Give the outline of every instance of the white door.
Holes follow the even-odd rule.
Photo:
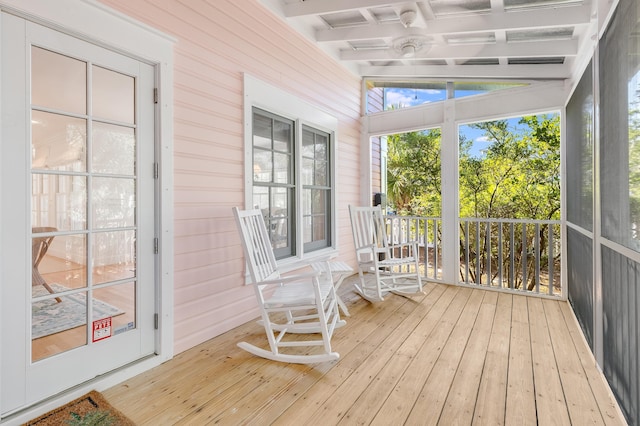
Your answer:
[[[155,261],[154,96],[154,67],[118,53],[7,14],[2,13],[2,73],[1,90],[2,136],[0,140],[0,221],[2,337],[1,405],[4,415],[154,353]]]

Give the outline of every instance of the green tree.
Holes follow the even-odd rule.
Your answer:
[[[560,219],[560,132],[558,115],[523,116],[519,121],[521,128],[511,129],[505,120],[475,123],[470,126],[481,131],[489,144],[482,157],[471,156],[471,142],[463,138],[459,140],[460,152],[460,217],[491,218],[504,218],[553,220]],[[516,287],[522,286],[523,275],[519,272],[524,266],[523,248],[528,249],[535,246],[546,247],[548,240],[548,224],[538,227],[518,224],[515,234],[527,236],[516,239],[516,246],[501,248],[496,241],[491,241],[498,232],[497,228],[488,230],[484,225],[477,229],[467,229],[461,226],[461,256],[467,256],[465,249],[469,247],[470,270],[471,280],[476,281],[478,277],[487,274],[488,256],[491,256],[492,276],[484,278],[485,282],[493,280],[498,273],[498,268],[504,266],[510,249],[515,253],[514,267],[518,274],[513,278]],[[529,290],[535,285],[534,274],[535,266],[533,257],[526,257],[526,266]],[[549,259],[541,258],[543,266],[548,264]],[[492,247],[488,253],[484,247]],[[499,266],[499,258],[503,259]]]
[[[560,211],[560,181],[559,177],[560,157],[559,115],[549,116],[527,116],[520,119],[519,124],[524,125],[526,130],[514,130],[509,128],[508,122],[504,120],[471,124],[470,127],[483,131],[489,144],[482,158],[470,155],[471,142],[460,138],[460,217],[503,218],[546,219],[558,219]]]
[[[459,140],[459,208],[461,217],[557,220],[560,216],[560,121],[559,114],[521,117],[516,128],[510,126],[507,120],[474,123],[469,126],[481,131],[488,145],[481,155],[472,155],[473,141],[461,136]],[[422,132],[415,132],[393,135],[388,138],[387,189],[387,200],[397,214],[417,216],[441,216],[441,165],[440,158],[441,136],[439,128]],[[470,258],[473,279],[486,274],[487,256],[492,256],[491,264],[497,265],[497,258],[505,259],[505,253],[498,253],[498,243],[489,241],[497,231],[484,229],[469,230],[461,226],[461,251],[465,243],[480,253],[471,253]],[[517,235],[526,235],[526,239],[520,238],[519,247],[513,247],[519,272],[525,265],[520,265],[523,248],[527,249],[537,244],[542,248],[547,244],[549,228],[545,225],[538,228],[526,227],[517,231]],[[527,258],[526,270],[532,271],[535,266],[532,259]],[[491,246],[491,254],[483,248]],[[523,286],[522,279],[516,285]],[[492,275],[498,274],[496,267]],[[484,277],[489,281],[494,277]],[[530,278],[535,274],[527,273]]]
[[[437,216],[441,215],[441,180],[440,176],[441,162],[440,148],[441,138],[440,128],[419,132],[414,132],[392,135],[388,137],[387,178],[387,200],[391,208],[399,214],[408,215]]]

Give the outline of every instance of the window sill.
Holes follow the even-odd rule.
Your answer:
[[[280,260],[277,262],[281,273],[286,273],[307,267],[314,262],[328,260],[337,257],[338,253],[337,249],[333,248],[326,249],[315,251],[304,256],[303,258],[295,257]]]

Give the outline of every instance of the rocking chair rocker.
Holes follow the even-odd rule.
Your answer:
[[[366,301],[375,302],[384,300],[384,296],[390,292],[404,296],[410,296],[423,291],[418,259],[419,255],[417,242],[413,242],[391,245],[387,236],[385,220],[380,207],[359,207],[349,206],[352,229],[355,246],[360,285],[355,285],[356,290]],[[364,278],[366,273],[374,274],[374,280]]]
[[[261,313],[260,324],[264,326],[270,349],[266,350],[246,342],[237,343],[239,347],[255,355],[272,360],[291,363],[308,364],[337,360],[340,354],[332,351],[330,340],[335,329],[346,324],[339,316],[337,299],[332,278],[330,273],[313,272],[301,275],[281,277],[278,268],[261,210],[239,210],[236,206],[233,210],[241,236],[246,260]],[[286,347],[306,348],[305,353],[283,353],[279,350]],[[301,338],[300,334],[320,334],[320,339]],[[316,348],[321,347],[320,354]]]

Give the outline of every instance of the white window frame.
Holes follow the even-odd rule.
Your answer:
[[[300,267],[302,262],[306,263],[315,259],[327,258],[337,254],[337,193],[337,184],[335,171],[338,134],[338,119],[320,108],[284,90],[249,75],[245,73],[244,78],[244,200],[245,208],[251,208],[253,195],[253,159],[252,155],[253,145],[252,113],[254,107],[291,120],[295,122],[295,180],[296,184],[294,221],[297,231],[293,242],[295,255],[278,261],[279,266],[285,271],[292,270]],[[332,189],[331,194],[331,232],[330,236],[331,246],[326,248],[304,253],[304,238],[302,230],[302,182],[300,165],[302,161],[301,138],[303,125],[328,133],[330,137],[330,176]]]

